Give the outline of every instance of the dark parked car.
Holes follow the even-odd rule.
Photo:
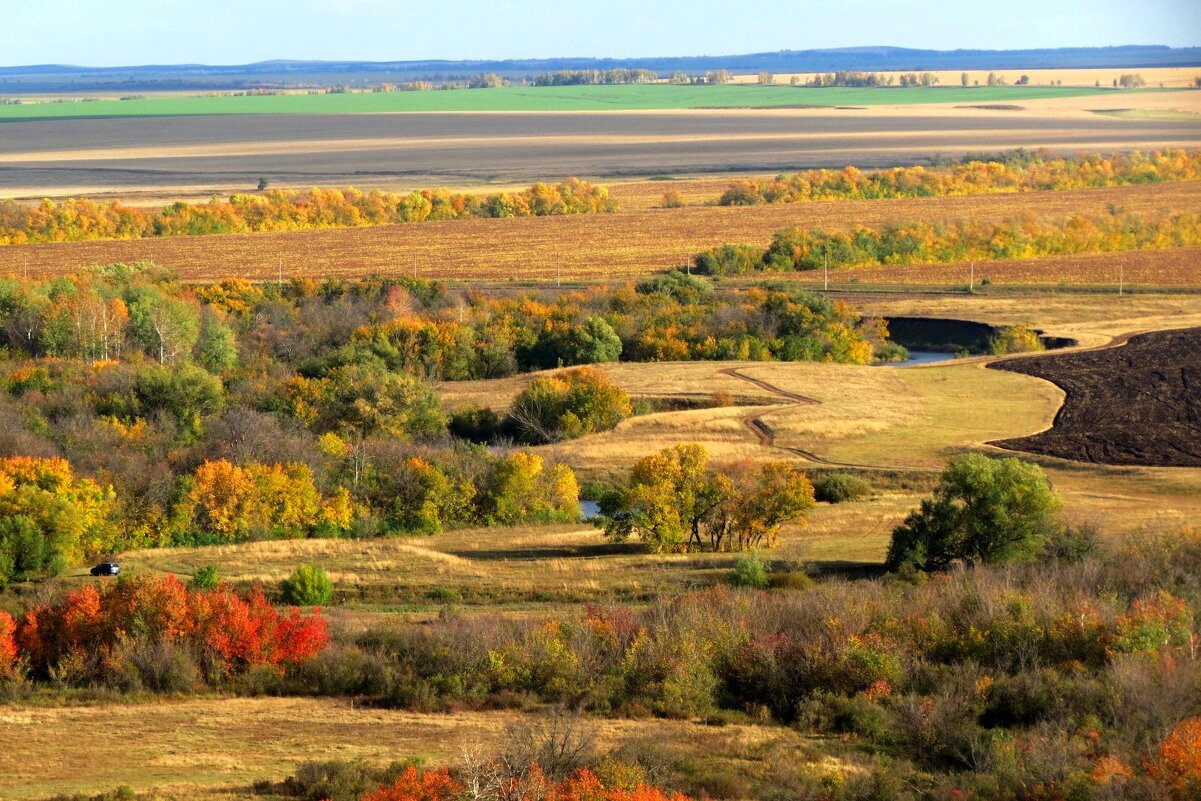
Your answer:
[[[91,575],[96,576],[114,576],[119,574],[120,570],[119,564],[106,562],[94,566],[90,571]]]

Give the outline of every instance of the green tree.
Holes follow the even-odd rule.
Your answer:
[[[354,437],[364,438],[377,433],[403,437],[426,434],[438,434],[445,431],[446,421],[440,410],[437,396],[429,386],[415,376],[360,365],[349,365],[332,370],[319,387],[316,428],[321,431],[343,431]]]
[[[139,285],[130,289],[126,297],[129,313],[129,331],[134,341],[161,364],[173,364],[189,355],[199,336],[198,314],[195,308],[190,304],[166,293],[156,286]]]
[[[196,568],[193,572],[189,585],[193,589],[212,589],[217,587],[220,583],[219,570],[217,564],[211,564]]]
[[[312,564],[300,564],[289,578],[284,580],[281,587],[283,599],[286,603],[298,606],[319,606],[327,604],[332,596],[333,586],[332,581],[323,567]]]
[[[233,330],[210,309],[201,316],[198,341],[195,350],[196,360],[209,372],[220,375],[237,365],[238,351],[236,336]]]
[[[1043,552],[1049,539],[1060,527],[1058,513],[1061,503],[1040,466],[1014,458],[994,459],[978,454],[967,454],[953,458],[943,473],[931,499],[927,499],[894,530],[887,560],[890,570],[911,565],[927,571],[942,569],[958,558],[972,563],[997,564],[1015,560],[1030,561]]]

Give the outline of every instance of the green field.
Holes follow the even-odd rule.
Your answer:
[[[742,85],[692,86],[658,84],[642,85],[553,87],[514,87],[490,89],[424,91],[418,92],[250,96],[151,96],[144,99],[120,100],[111,99],[32,102],[0,107],[0,121],[78,117],[164,116],[243,114],[327,114],[411,112],[566,111],[689,109],[736,107],[822,107],[936,103],[977,104],[1013,103],[1027,100],[1100,94],[1113,91],[1086,87],[1012,87],[816,88]]]

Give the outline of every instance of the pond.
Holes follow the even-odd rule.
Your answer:
[[[592,520],[598,516],[599,512],[599,506],[598,502],[590,500],[580,500],[581,514],[581,520],[586,521]]]
[[[880,366],[905,367],[949,361],[956,357],[955,353],[948,352],[926,351],[909,351],[910,358],[906,361],[894,362],[884,362]]]

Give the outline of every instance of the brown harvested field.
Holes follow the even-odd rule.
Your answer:
[[[9,801],[81,793],[91,796],[124,784],[141,793],[154,790],[153,798],[236,801],[258,797],[252,786],[256,780],[281,781],[306,760],[360,760],[378,766],[416,756],[430,766],[455,764],[465,746],[490,751],[499,747],[507,724],[524,721],[522,713],[460,711],[448,716],[357,707],[345,700],[285,698],[202,698],[84,707],[38,708],[7,707],[0,712],[0,730],[5,736],[5,747],[0,753],[0,796]],[[705,758],[754,774],[762,772],[762,758],[811,760],[818,756],[811,740],[788,727],[735,724],[720,728],[682,721],[650,720],[596,720],[597,748],[602,752],[632,741],[669,743],[677,756]]]
[[[978,289],[983,279],[995,285],[1056,286],[1102,285],[1117,288],[1121,282],[1128,289],[1143,287],[1201,287],[1201,247],[1087,254],[977,262],[973,268],[966,263],[872,266],[841,270],[831,274],[831,285],[853,290],[855,283],[904,286],[967,286],[973,274]],[[800,282],[817,285],[824,281],[819,271],[790,275]]]
[[[265,175],[277,186],[345,185],[397,189],[444,185],[453,187],[556,179],[572,175],[605,180],[634,176],[764,173],[855,164],[865,168],[924,162],[933,157],[1018,147],[1044,147],[1059,153],[1195,145],[1201,138],[1201,118],[1186,111],[1156,119],[1159,109],[1176,110],[1195,92],[1151,92],[1087,98],[1085,105],[1037,104],[1015,111],[932,105],[831,109],[636,111],[573,113],[453,113],[160,117],[4,122],[0,150],[0,193],[11,198],[140,192],[227,193],[250,190]],[[1091,113],[1120,106],[1151,112],[1149,117],[1123,118]]]
[[[1050,429],[1028,437],[996,441],[997,446],[1074,460],[1119,465],[1201,466],[1201,327],[1136,336],[1121,346],[1083,352],[1004,360],[990,364],[990,368],[1039,377],[1064,389],[1067,396]]]
[[[187,280],[201,281],[236,276],[262,280],[276,279],[282,262],[284,276],[333,277],[412,273],[415,260],[419,274],[427,278],[469,280],[547,280],[560,274],[570,280],[600,280],[629,277],[682,265],[692,253],[727,242],[766,246],[774,230],[792,226],[839,228],[907,220],[1005,219],[1027,214],[1043,217],[1066,217],[1072,214],[1103,214],[1116,207],[1129,212],[1169,212],[1201,209],[1201,182],[969,197],[832,202],[727,208],[693,206],[680,209],[643,209],[607,215],[448,221],[384,227],[0,247],[0,274],[28,272],[32,277],[65,274],[96,264],[150,260],[172,268]],[[1192,251],[1142,255],[1148,277],[1164,285],[1200,285],[1201,271]],[[1114,259],[1133,258],[1126,254],[1100,257],[1076,280],[1083,283],[1115,283]],[[1018,283],[1061,283],[1059,278],[1044,279],[1033,261],[1006,264]],[[934,283],[945,283],[950,270],[941,267],[895,267],[897,275],[910,276],[931,269]],[[979,269],[996,283],[1011,279],[991,264]],[[888,270],[878,270],[868,279],[863,271],[864,280],[883,281]]]

